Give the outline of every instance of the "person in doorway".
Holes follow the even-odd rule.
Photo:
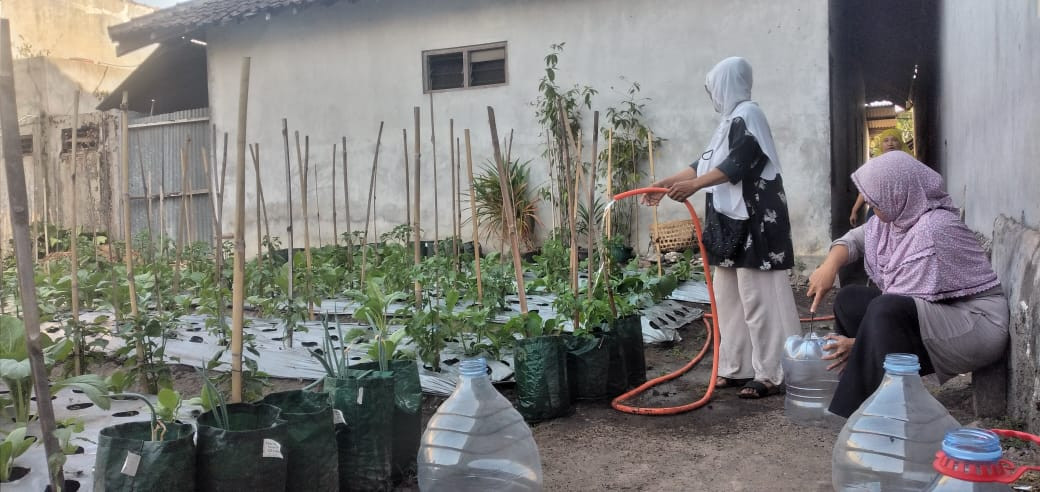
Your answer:
[[[702,189],[707,191],[704,240],[710,265],[715,267],[714,282],[721,335],[717,387],[740,387],[741,398],[759,398],[781,392],[783,377],[781,362],[783,343],[787,337],[800,331],[797,311],[787,272],[794,264],[789,217],[779,161],[768,122],[760,107],[751,100],[752,72],[750,64],[744,58],[732,57],[719,62],[708,74],[705,87],[721,120],[706,150],[698,161],[674,175],[656,182],[651,186],[668,188],[667,196],[680,202]],[[666,193],[643,195],[643,204],[656,206]]]
[[[898,150],[909,153],[910,151],[908,147],[903,140],[902,135],[902,131],[896,128],[889,128],[880,133],[877,137],[879,141],[879,151],[878,155],[894,150]],[[858,225],[859,219],[859,212],[865,203],[863,194],[859,193],[853,207],[849,218],[850,224],[854,227]],[[867,220],[872,216],[872,210],[868,206],[867,211]]]
[[[903,151],[892,151],[870,160],[852,175],[852,180],[876,213],[866,223],[833,242],[825,262],[810,276],[808,294],[815,297],[812,309],[833,285],[838,267],[864,256],[867,273],[878,287],[848,286],[839,290],[834,303],[837,335],[829,335],[831,354],[823,358],[833,360],[830,369],[843,371],[829,409],[833,413],[847,418],[876,390],[884,375],[883,363],[886,353],[917,353],[924,374],[935,372],[941,381],[991,364],[1003,357],[1008,341],[1009,309],[998,279],[972,231],[965,226],[944,189],[941,176]]]

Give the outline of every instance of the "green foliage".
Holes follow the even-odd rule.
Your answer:
[[[65,418],[56,423],[57,427],[54,432],[56,438],[63,453],[67,455],[74,454],[77,450],[78,446],[71,443],[73,435],[85,431],[84,423],[81,419],[75,418]]]
[[[179,392],[170,388],[162,388],[158,393],[157,398],[156,417],[166,423],[173,423],[176,419],[180,408],[182,404],[182,399]]]
[[[393,303],[404,300],[408,297],[402,292],[384,293],[382,277],[373,277],[368,280],[365,292],[354,292],[353,297],[362,304],[355,312],[355,317],[367,321],[376,332],[374,343],[377,350],[377,359],[381,371],[389,370],[388,361],[396,349],[396,342],[390,338],[389,327],[389,319],[387,311]]]
[[[12,471],[14,459],[25,453],[31,445],[35,442],[35,438],[31,437],[26,437],[27,428],[23,426],[13,429],[0,444],[0,482],[9,482]]]
[[[476,205],[476,211],[485,239],[489,240],[492,236],[497,236],[504,244],[508,236],[506,228],[506,219],[498,167],[493,163],[487,163],[478,175],[474,177],[474,194]],[[514,219],[521,248],[530,248],[533,243],[534,228],[539,221],[537,215],[538,197],[533,193],[530,183],[530,162],[523,162],[515,159],[505,164],[509,174],[507,182],[510,190],[515,214]]]

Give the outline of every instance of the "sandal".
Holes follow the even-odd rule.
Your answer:
[[[717,389],[739,387],[743,387],[750,382],[753,381],[753,378],[730,378],[721,376],[717,376],[715,388]]]
[[[783,390],[780,385],[776,385],[772,383],[763,381],[753,380],[745,384],[738,396],[743,399],[758,399],[773,395],[782,394]]]

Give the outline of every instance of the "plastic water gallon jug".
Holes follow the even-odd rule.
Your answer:
[[[941,474],[932,483],[926,491],[959,492],[995,492],[1012,490],[1007,484],[1012,483],[1028,470],[1040,470],[1040,466],[1015,467],[1013,463],[1002,459],[1002,450],[1000,444],[1000,437],[1013,437],[1029,442],[1040,443],[1040,437],[1021,432],[996,429],[992,431],[972,428],[962,428],[947,433],[942,445],[942,450],[937,453],[932,466]]]
[[[921,491],[939,474],[933,469],[932,463],[947,431],[961,427],[958,423],[926,389],[919,375],[920,366],[917,356],[912,354],[887,354],[884,363],[885,375],[879,387],[850,417],[839,434],[833,450],[832,481],[835,490]]]
[[[539,453],[530,429],[508,400],[493,387],[488,377],[486,362],[483,358],[461,361],[459,383],[452,395],[441,405],[429,422],[423,435],[418,456],[418,481],[420,490],[429,492],[436,491],[540,491],[542,487],[542,472]]]
[[[830,343],[814,330],[802,335],[792,335],[785,341],[782,365],[786,387],[785,408],[785,415],[794,423],[806,425],[828,425],[838,429],[844,420],[826,410],[838,384],[839,374],[835,371],[828,371],[827,367],[832,362],[821,358],[829,352],[823,349],[824,345]]]

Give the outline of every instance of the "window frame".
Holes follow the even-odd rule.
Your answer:
[[[423,94],[452,91],[498,87],[508,85],[509,81],[508,62],[508,50],[506,41],[497,42],[422,51],[421,55],[423,79]],[[471,71],[470,52],[479,51],[499,48],[503,50],[503,66],[504,82],[474,86],[470,85]],[[429,60],[430,56],[458,53],[462,52],[463,60],[463,86],[443,89],[431,89],[431,83],[429,69]]]

